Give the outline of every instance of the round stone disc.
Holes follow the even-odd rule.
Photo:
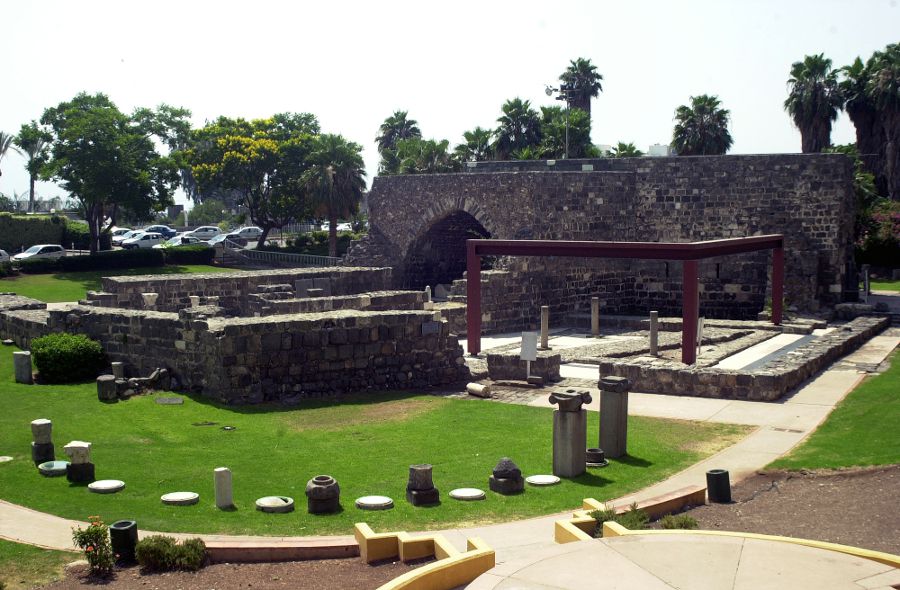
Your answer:
[[[538,486],[545,486],[558,484],[560,482],[560,478],[556,476],[552,475],[534,475],[526,478],[526,482],[531,485]]]
[[[394,504],[392,499],[385,496],[373,495],[371,496],[366,496],[358,498],[355,502],[357,508],[365,510],[384,510],[393,508]]]
[[[284,496],[269,496],[260,498],[255,502],[257,510],[269,513],[286,513],[294,510],[294,501],[292,498]]]
[[[609,465],[609,461],[604,459],[602,462],[586,462],[586,466],[588,467],[595,468],[605,467]]]
[[[38,469],[41,474],[48,477],[61,476],[66,474],[66,469],[69,464],[69,461],[48,461],[38,465]]]
[[[98,480],[88,485],[88,489],[93,492],[102,494],[115,493],[121,490],[125,487],[125,483],[120,480]]]
[[[199,494],[192,492],[173,492],[162,495],[161,498],[162,503],[169,505],[192,505],[198,503],[199,499]]]
[[[470,501],[484,500],[486,496],[484,491],[476,488],[458,488],[449,492],[450,497],[457,500]]]

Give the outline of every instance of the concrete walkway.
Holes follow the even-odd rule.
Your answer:
[[[866,375],[854,366],[868,366],[882,362],[900,342],[900,330],[891,330],[885,335],[875,337],[855,352],[843,358],[791,396],[777,403],[711,399],[636,393],[629,394],[629,415],[635,415],[752,425],[758,428],[738,443],[697,464],[657,484],[612,502],[617,505],[640,501],[680,489],[688,485],[705,484],[705,472],[712,467],[730,470],[732,483],[748,476],[789,451],[813,431],[831,411]],[[460,550],[464,550],[468,536],[480,536],[496,550],[498,563],[524,558],[537,550],[553,546],[553,522],[569,512],[495,525],[442,531]],[[71,550],[71,530],[73,526],[86,524],[41,513],[0,500],[0,538],[50,548]],[[351,540],[351,537],[241,537],[222,535],[200,535],[206,541],[281,541],[312,545],[318,543]],[[597,411],[599,394],[588,409]],[[532,405],[546,405],[547,401],[540,399]],[[142,536],[155,533],[143,530]]]

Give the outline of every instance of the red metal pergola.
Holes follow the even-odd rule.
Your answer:
[[[473,239],[467,240],[467,338],[469,354],[475,355],[481,351],[481,305],[480,256],[545,256],[603,258],[615,258],[683,261],[682,348],[682,363],[693,364],[696,360],[696,343],[699,312],[698,261],[714,257],[772,249],[772,323],[779,326],[782,320],[783,284],[784,278],[783,235],[776,234],[760,236],[686,243],[563,241],[543,240],[505,240]]]

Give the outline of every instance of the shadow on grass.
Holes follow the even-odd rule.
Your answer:
[[[292,412],[297,410],[329,408],[339,404],[343,406],[358,406],[363,407],[384,402],[397,401],[428,395],[428,392],[414,391],[396,391],[393,390],[360,394],[356,393],[304,400],[290,404],[267,402],[259,404],[231,405],[206,397],[199,393],[183,391],[174,393],[181,395],[200,405],[247,415],[260,414],[268,414],[280,412]]]
[[[651,467],[654,463],[650,461],[637,457],[630,455],[626,455],[613,460],[630,466],[637,467]]]

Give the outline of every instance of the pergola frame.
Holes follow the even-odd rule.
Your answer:
[[[546,240],[505,240],[473,239],[467,240],[467,338],[469,355],[477,355],[481,350],[481,256],[545,256],[683,261],[682,322],[682,362],[689,365],[696,361],[696,345],[699,314],[698,261],[721,256],[772,249],[772,324],[781,325],[784,282],[783,236],[778,234],[686,243],[562,241]]]

